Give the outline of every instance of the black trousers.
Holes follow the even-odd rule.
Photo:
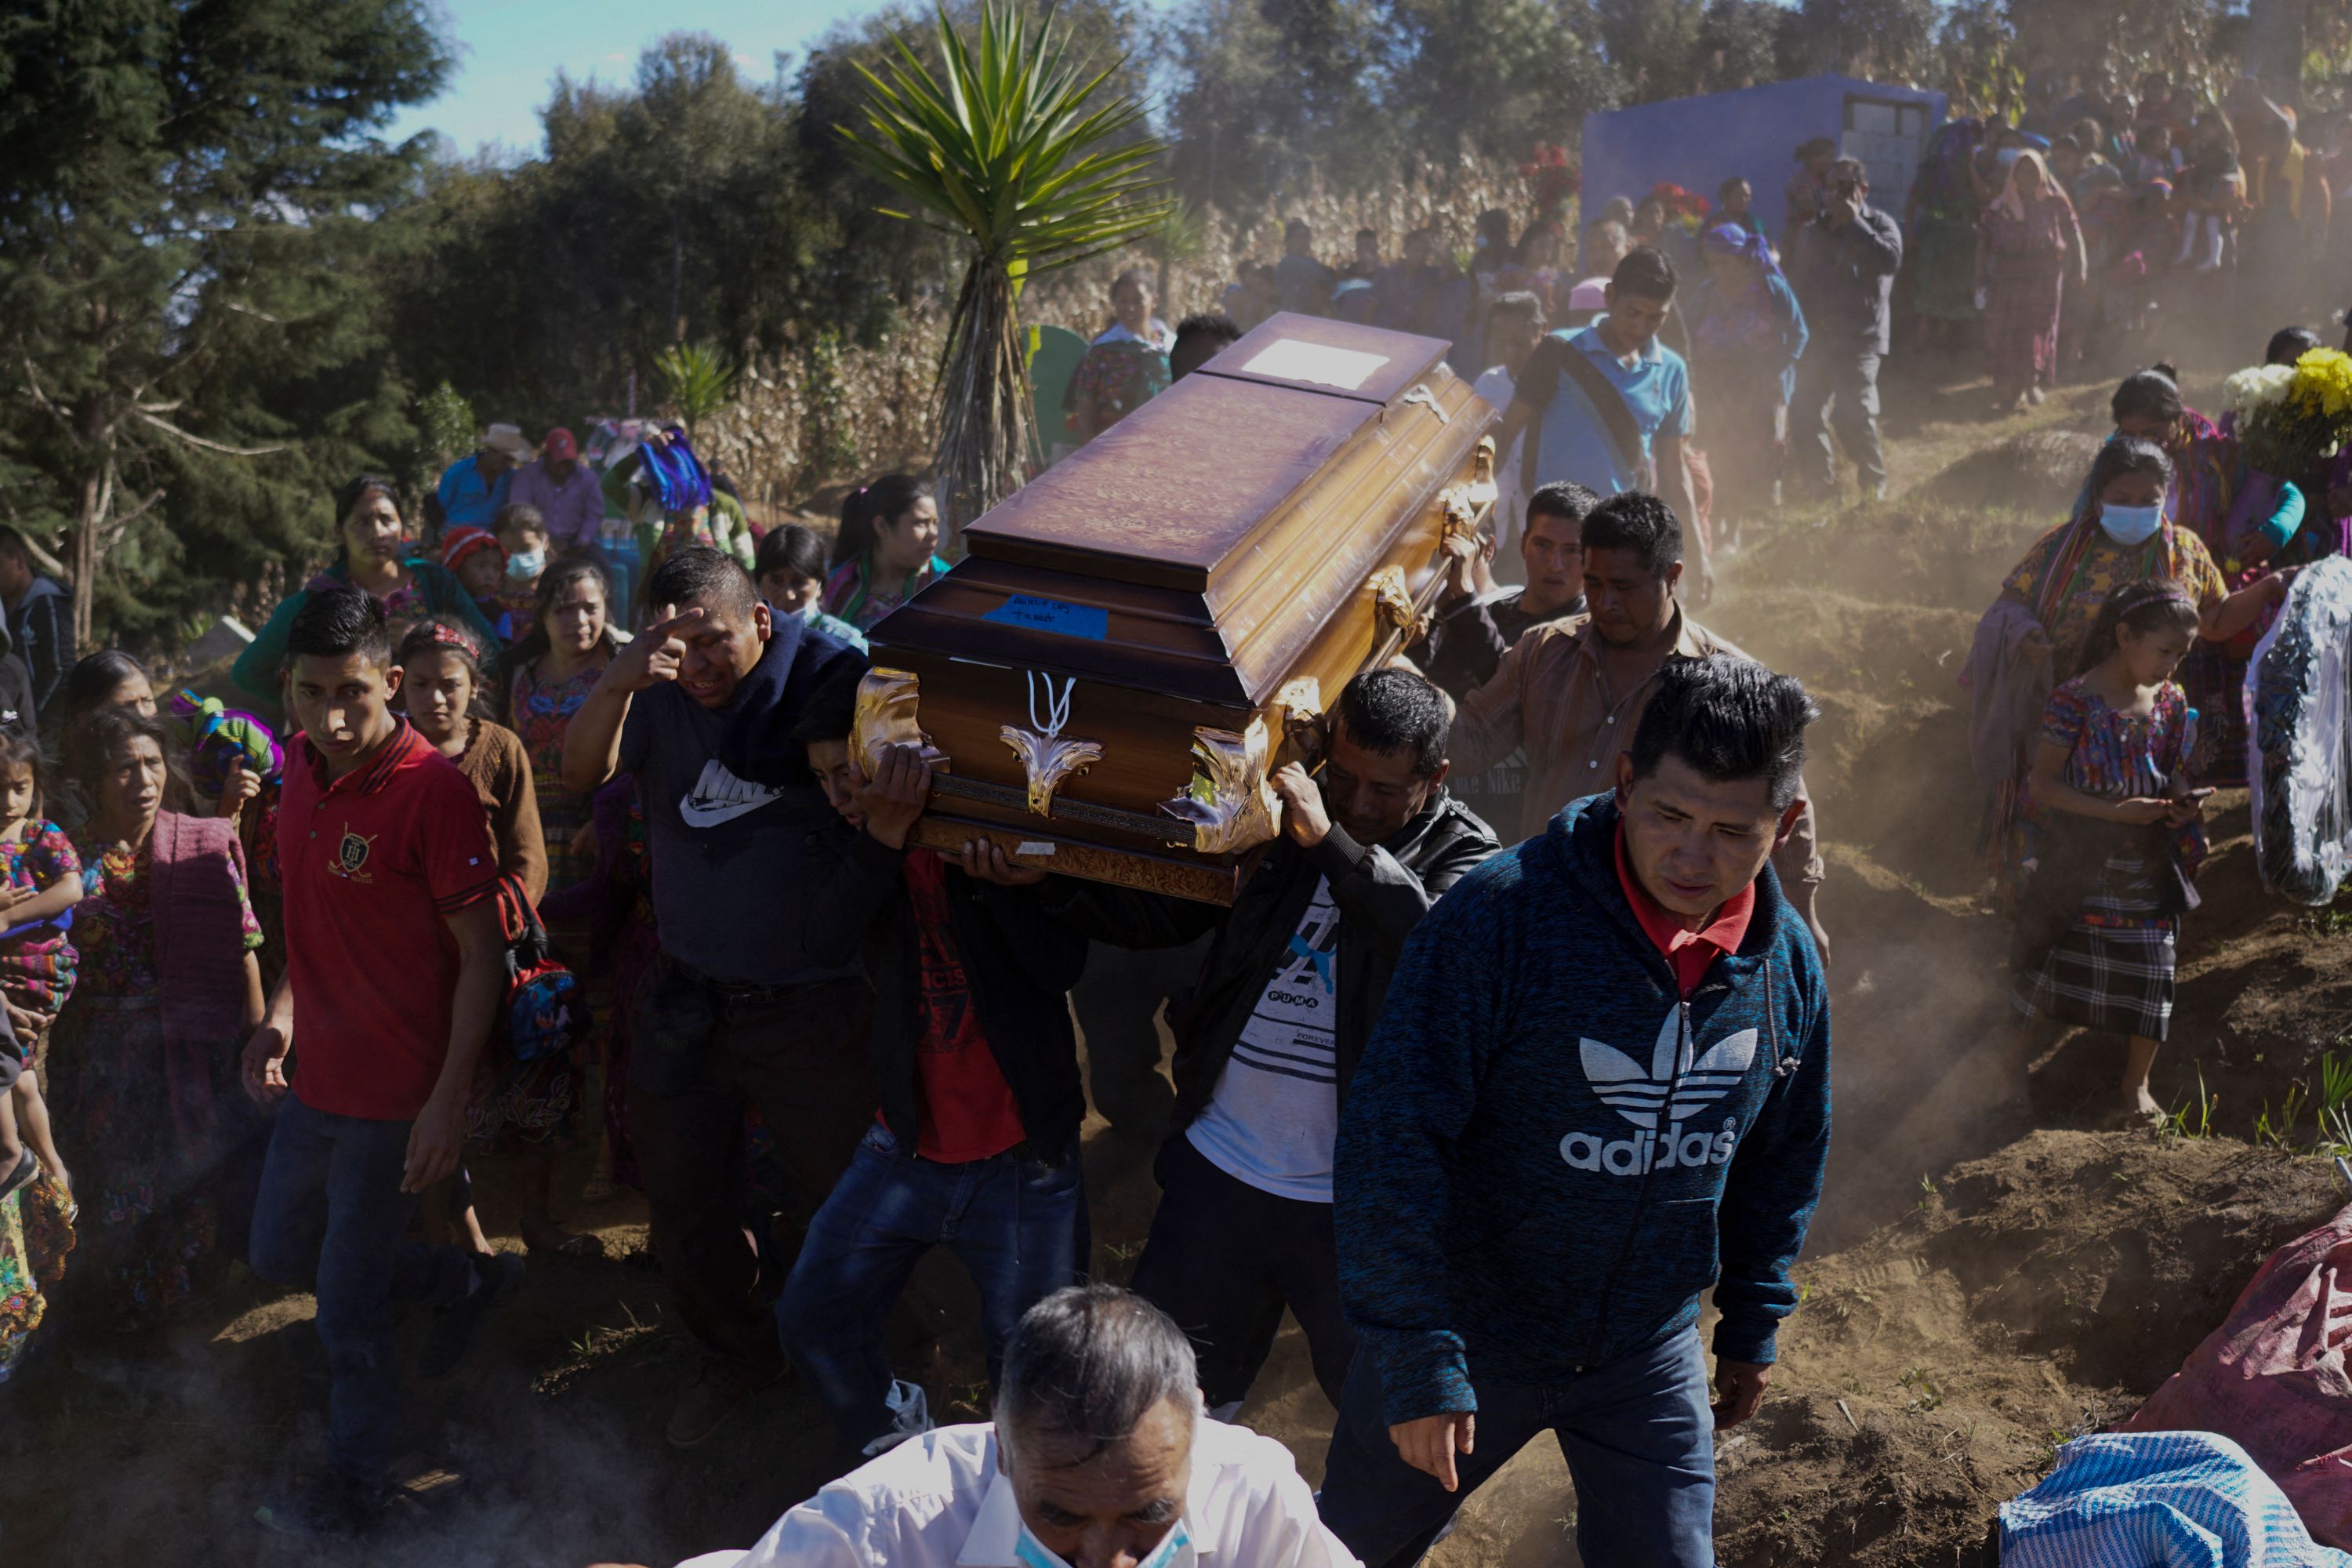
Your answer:
[[[1266,1360],[1286,1305],[1307,1335],[1317,1380],[1336,1408],[1343,1394],[1356,1338],[1340,1312],[1331,1205],[1276,1196],[1234,1177],[1212,1163],[1181,1132],[1164,1144],[1154,1170],[1163,1193],[1133,1279],[1133,1289],[1169,1314],[1195,1343],[1204,1402],[1213,1410],[1241,1402]]]
[[[1070,994],[1075,1018],[1084,1037],[1088,1090],[1096,1109],[1119,1131],[1154,1138],[1163,1135],[1175,1103],[1174,1089],[1161,1068],[1163,1050],[1156,1021],[1164,999],[1194,982],[1211,939],[1204,936],[1180,948],[1132,951],[1098,941],[1090,942],[1086,971]]]

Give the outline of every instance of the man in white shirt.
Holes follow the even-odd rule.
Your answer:
[[[1329,709],[1328,752],[1318,778],[1293,762],[1269,782],[1284,803],[1284,827],[1231,909],[1058,878],[1043,896],[1056,917],[1103,940],[1135,948],[1170,947],[1215,933],[1177,1029],[1175,1128],[1154,1163],[1161,1196],[1132,1283],[1192,1337],[1210,1413],[1223,1419],[1239,1407],[1268,1354],[1286,1308],[1303,1328],[1318,1379],[1336,1404],[1355,1351],[1355,1337],[1339,1310],[1330,1176],[1336,1131],[1353,1067],[1382,1007],[1389,974],[1412,927],[1453,882],[1496,849],[1491,831],[1444,790],[1448,710],[1444,694],[1415,672],[1385,668],[1355,676]]]
[[[1024,1316],[1007,1349],[993,1423],[940,1427],[902,1444],[793,1508],[750,1552],[719,1552],[693,1559],[678,1568],[1356,1568],[1356,1561],[1319,1521],[1313,1496],[1280,1443],[1204,1417],[1191,1345],[1171,1320],[1139,1297],[1111,1286],[1070,1287],[1043,1300]]]

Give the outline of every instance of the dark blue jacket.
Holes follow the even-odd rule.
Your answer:
[[[1755,911],[1739,952],[1718,960],[1687,1004],[1666,961],[1638,924],[1613,868],[1619,809],[1605,795],[1570,803],[1542,835],[1487,861],[1432,908],[1409,941],[1343,1114],[1337,1144],[1335,1208],[1343,1309],[1381,1373],[1389,1423],[1475,1408],[1475,1380],[1546,1384],[1649,1349],[1696,1321],[1700,1292],[1716,1286],[1718,1356],[1769,1363],[1777,1324],[1797,1305],[1789,1274],[1820,1191],[1829,1130],[1829,1017],[1822,968],[1808,929],[1784,901],[1769,867],[1759,877]]]

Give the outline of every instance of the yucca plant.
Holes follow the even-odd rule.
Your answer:
[[[655,374],[664,400],[690,432],[732,400],[740,374],[740,367],[729,362],[717,349],[706,344],[680,343],[662,353],[654,363]]]
[[[1033,446],[1032,411],[1016,306],[1023,280],[1118,248],[1158,232],[1167,215],[1167,203],[1153,198],[1162,142],[1129,134],[1143,119],[1140,104],[1101,90],[1121,61],[1093,73],[1069,55],[1066,32],[1048,16],[1033,26],[1009,5],[991,0],[982,8],[974,48],[939,8],[935,26],[944,72],[936,74],[900,36],[886,76],[858,67],[870,89],[862,132],[836,126],[853,158],[908,204],[879,210],[952,235],[969,245],[969,258],[940,362],[938,477],[942,518],[953,531],[1019,486]]]

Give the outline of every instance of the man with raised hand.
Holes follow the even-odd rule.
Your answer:
[[[821,961],[811,952],[810,923],[832,917],[809,893],[831,863],[816,844],[835,820],[792,732],[810,698],[835,679],[855,679],[864,656],[798,616],[773,617],[749,574],[727,553],[698,546],[670,556],[646,584],[656,622],[613,660],[573,719],[565,739],[564,782],[584,795],[622,771],[635,775],[647,826],[659,960],[641,1009],[630,1074],[629,1119],[666,1284],[705,1356],[669,1421],[668,1440],[682,1448],[705,1441],[737,1405],[783,1373],[782,1352],[758,1289],[761,1262],[744,1233],[743,1107],[755,1104],[776,1137],[795,1235],[835,1186],[879,1103],[868,1051],[871,994],[854,957]]]
[[[1753,1415],[1769,1383],[1776,1328],[1798,1301],[1789,1275],[1820,1190],[1829,1130],[1829,1009],[1820,959],[1768,866],[1773,845],[1792,827],[1811,702],[1797,682],[1741,659],[1671,660],[1608,793],[1573,802],[1540,837],[1487,861],[1433,908],[1409,941],[1339,1129],[1334,1184],[1342,1301],[1361,1342],[1327,1460],[1323,1520],[1371,1568],[1413,1562],[1468,1494],[1543,1430],[1556,1434],[1575,1486],[1581,1560],[1615,1568],[1710,1568],[1715,1433]],[[1700,1294],[1711,1287],[1719,1314],[1713,1406],[1696,1330]]]

